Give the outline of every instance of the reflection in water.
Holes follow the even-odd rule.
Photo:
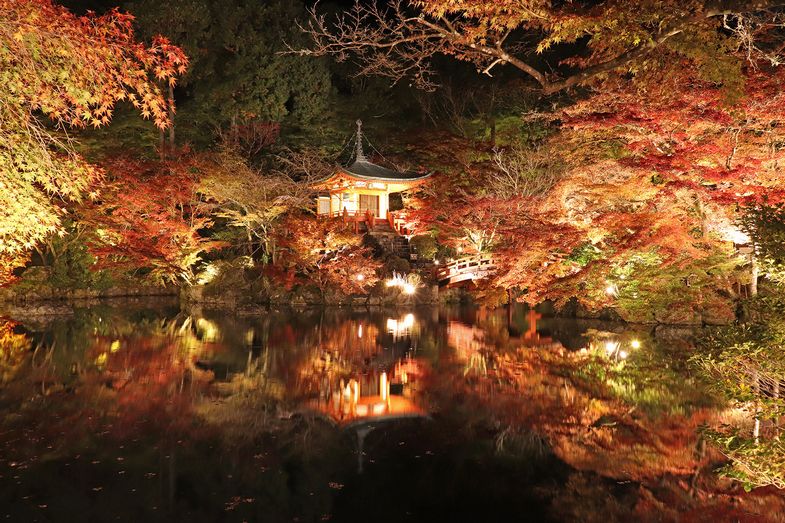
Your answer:
[[[321,353],[308,374],[310,379],[316,379],[319,384],[319,398],[310,405],[339,421],[395,419],[408,416],[422,416],[425,411],[416,404],[417,386],[424,373],[424,363],[413,357],[414,350],[410,343],[415,327],[415,319],[413,313],[407,313],[402,319],[386,318],[386,333],[393,337],[384,336],[375,324],[368,324],[365,329],[362,322],[349,322],[341,329],[346,336],[322,349]],[[351,334],[356,330],[356,339]]]
[[[95,307],[49,322],[0,323],[0,403],[4,411],[0,431],[0,515],[11,520],[134,520],[245,521],[408,520],[509,521],[526,514],[539,521],[659,520],[752,514],[764,520],[785,510],[781,497],[763,491],[751,499],[712,473],[721,457],[701,446],[698,426],[725,414],[685,366],[690,332],[642,330],[621,325],[543,318],[532,310],[431,309],[394,312],[311,311],[289,314],[273,312],[256,317],[236,317],[213,312],[127,306],[122,308]]]

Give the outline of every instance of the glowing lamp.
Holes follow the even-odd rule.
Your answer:
[[[628,353],[627,352],[622,350],[622,351],[619,352],[619,356],[621,359],[625,359],[628,357]]]
[[[361,282],[364,281],[365,277],[363,274],[357,274],[356,277],[357,280]]]
[[[415,286],[409,283],[407,283],[403,285],[403,289],[406,294],[411,295],[415,293]]]
[[[638,340],[636,339],[631,341],[631,346],[633,349],[637,349],[641,347],[641,342]]]

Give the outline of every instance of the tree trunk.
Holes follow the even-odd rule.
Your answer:
[[[754,253],[751,258],[751,271],[750,292],[750,296],[756,296],[758,293],[758,285],[759,267]]]
[[[169,106],[169,121],[170,119],[169,133],[168,134],[170,150],[174,151],[175,142],[175,138],[174,119],[175,115],[174,96],[173,87],[170,83],[168,86]]]
[[[165,134],[163,130],[159,128],[159,156],[161,161],[164,161],[166,156],[165,145]]]

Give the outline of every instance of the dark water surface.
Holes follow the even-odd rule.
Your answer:
[[[750,510],[738,488],[718,480],[712,469],[722,460],[702,447],[697,436],[700,424],[721,414],[719,406],[688,368],[692,331],[539,318],[524,310],[439,309],[275,312],[239,317],[217,311],[180,311],[176,305],[118,303],[75,310],[71,317],[0,321],[0,517],[10,521],[534,521],[735,520],[738,509],[764,520],[777,520],[760,503]]]

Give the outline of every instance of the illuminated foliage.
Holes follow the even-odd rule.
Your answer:
[[[186,72],[187,60],[183,53],[163,38],[155,38],[149,47],[136,42],[132,26],[132,16],[114,10],[103,16],[78,17],[48,0],[21,1],[3,0],[0,5],[3,16],[0,22],[0,127],[0,252],[6,259],[28,250],[47,235],[56,231],[60,221],[61,209],[52,196],[65,200],[77,200],[92,190],[100,171],[74,153],[68,137],[51,129],[98,127],[110,123],[114,106],[121,101],[128,101],[146,118],[150,118],[161,128],[168,125],[168,103],[162,95],[157,82],[174,84],[176,76]],[[39,116],[47,117],[53,126],[46,125]]]
[[[726,416],[724,422],[707,427],[705,435],[732,462],[722,470],[724,474],[741,482],[747,488],[770,485],[785,490],[785,446],[782,442],[781,420],[785,413],[785,401],[781,389],[785,384],[785,366],[781,356],[785,333],[779,313],[774,311],[781,310],[781,304],[773,304],[763,301],[759,303],[766,311],[760,319],[764,322],[738,327],[730,327],[704,337],[700,353],[692,357],[711,385],[736,410]]]
[[[131,268],[146,267],[152,269],[152,277],[157,280],[171,282],[193,280],[195,266],[201,254],[221,245],[202,236],[199,232],[211,228],[210,207],[202,202],[198,193],[198,164],[194,159],[185,157],[167,162],[142,161],[121,157],[115,157],[103,165],[106,171],[100,199],[89,203],[81,212],[96,231],[90,250],[98,258],[100,267]]]
[[[685,2],[679,0],[630,2],[616,1],[597,4],[558,3],[539,1],[444,0],[412,1],[397,0],[383,5],[356,2],[354,8],[334,21],[313,11],[311,20],[304,28],[314,39],[312,49],[298,51],[302,54],[332,55],[343,61],[354,55],[362,66],[361,73],[387,76],[396,81],[406,79],[426,88],[434,88],[433,58],[445,54],[474,64],[478,70],[490,75],[498,67],[509,65],[538,85],[542,92],[549,94],[580,85],[592,85],[621,73],[649,79],[666,77],[686,66],[696,72],[701,79],[723,85],[728,98],[738,96],[743,58],[737,51],[742,47],[750,60],[765,59],[777,64],[776,14],[765,10],[771,2],[740,2],[724,3],[696,0]],[[571,68],[560,67],[554,75],[534,54],[541,54]]]
[[[371,256],[371,249],[362,246],[362,237],[341,222],[333,220],[321,220],[311,216],[290,215],[285,223],[280,226],[278,243],[282,250],[281,265],[290,267],[303,277],[307,283],[313,284],[323,293],[331,288],[338,289],[347,294],[364,293],[378,281],[377,270],[381,264]]]
[[[244,243],[235,243],[235,246],[244,246],[243,251],[252,256],[270,261],[274,258],[274,247],[270,242],[274,226],[286,213],[294,209],[307,208],[311,203],[310,190],[306,184],[297,182],[285,172],[273,172],[265,173],[253,169],[241,158],[231,152],[224,152],[213,157],[204,156],[200,164],[201,177],[199,184],[199,191],[215,202],[214,217],[227,219],[229,226],[243,230]]]
[[[26,335],[14,332],[14,328],[18,325],[14,322],[8,321],[0,319],[0,384],[4,384],[14,377],[15,374],[19,369],[31,348],[32,342]]]

